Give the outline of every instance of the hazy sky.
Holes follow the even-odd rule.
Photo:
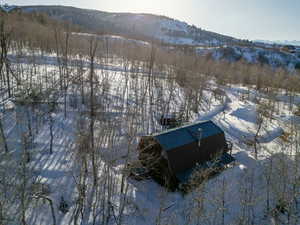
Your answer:
[[[108,11],[117,12],[139,12],[163,15],[178,19],[208,30],[217,32],[223,34],[230,35],[238,38],[251,39],[282,40],[300,40],[300,0],[5,0],[0,0],[9,4],[26,5],[64,5]]]

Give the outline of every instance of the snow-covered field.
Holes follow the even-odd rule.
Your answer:
[[[163,130],[156,120],[161,112],[172,113],[187,108],[187,89],[179,86],[174,79],[166,79],[168,76],[154,74],[151,96],[148,92],[148,77],[145,72],[128,72],[119,64],[96,67],[95,100],[99,106],[95,127],[97,167],[99,182],[96,189],[92,188],[92,173],[90,168],[88,173],[85,206],[82,210],[81,224],[125,224],[132,225],[175,224],[201,224],[272,224],[272,217],[267,212],[266,206],[267,201],[271,209],[275,208],[282,189],[278,180],[282,179],[279,173],[272,172],[273,180],[269,181],[267,172],[272,162],[282,162],[282,153],[287,153],[284,157],[284,163],[290,162],[289,166],[293,167],[293,159],[296,149],[293,138],[291,122],[299,120],[293,113],[295,105],[290,106],[284,95],[278,94],[272,119],[263,115],[262,128],[258,135],[258,160],[254,158],[254,139],[258,128],[257,119],[257,101],[269,103],[268,96],[242,86],[218,86],[213,79],[208,82],[196,110],[189,112],[188,121],[212,120],[224,130],[227,139],[234,143],[233,154],[237,161],[235,165],[200,185],[198,189],[186,195],[179,192],[170,193],[152,180],[136,181],[130,178],[123,179],[125,165],[137,158],[136,146],[139,136]],[[44,106],[21,106],[8,101],[2,109],[2,120],[9,149],[9,159],[0,162],[0,166],[7,166],[11,172],[18,173],[15,164],[22,151],[22,134],[28,131],[28,121],[30,121],[34,143],[29,149],[31,161],[26,165],[34,182],[47,184],[49,189],[47,195],[53,202],[56,224],[71,224],[78,209],[79,177],[81,170],[81,156],[78,152],[81,129],[87,129],[89,107],[87,101],[83,104],[77,84],[71,82],[67,96],[67,114],[65,118],[63,104],[59,104],[52,116],[53,120],[53,153],[49,154],[50,136],[50,123]],[[49,225],[53,223],[51,208],[47,201],[34,199],[26,212],[27,224]],[[58,69],[54,56],[48,56],[47,61],[43,59],[37,64],[37,71],[57,80]],[[65,214],[58,210],[62,196],[68,205],[68,212]],[[41,75],[33,83],[40,83],[43,78],[44,88],[51,87],[51,81]],[[11,205],[10,212],[15,213],[21,209],[13,207],[15,203],[7,190],[7,200]],[[30,67],[30,63],[21,60],[17,65],[21,65],[25,68]],[[221,89],[225,95],[214,96],[213,90]],[[295,218],[290,218],[290,224],[298,224]],[[85,97],[88,98],[88,82],[86,83]],[[300,96],[295,96],[295,102],[300,103]],[[88,63],[84,75],[88,77]],[[274,163],[274,169],[280,169],[278,164]],[[281,215],[281,221],[287,220],[285,216]],[[63,95],[57,100],[63,103]],[[291,178],[286,171],[286,180]],[[289,134],[285,140],[283,134]],[[108,220],[102,223],[103,217]],[[275,182],[272,186],[267,182]]]

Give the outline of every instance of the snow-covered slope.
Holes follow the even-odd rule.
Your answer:
[[[145,94],[143,87],[148,78],[141,73],[132,73],[121,69],[123,65],[114,64],[115,71],[108,67],[96,69],[95,73],[101,82],[107,81],[109,88],[99,96],[99,101],[106,106],[95,129],[108,138],[96,139],[102,143],[96,150],[100,152],[97,168],[99,179],[98,187],[106,187],[95,192],[91,179],[87,178],[86,192],[87,198],[86,207],[82,212],[81,224],[98,224],[102,219],[96,216],[102,213],[107,206],[112,208],[112,215],[107,218],[107,224],[114,224],[122,211],[122,225],[142,225],[165,224],[171,225],[198,224],[204,225],[215,224],[240,224],[237,219],[252,218],[252,225],[270,224],[271,216],[265,214],[267,200],[271,209],[276,207],[276,196],[280,183],[272,177],[273,186],[267,186],[266,173],[270,162],[277,162],[276,153],[280,153],[286,143],[280,136],[285,132],[290,132],[289,121],[294,118],[292,111],[295,106],[289,107],[287,97],[278,93],[276,107],[273,118],[264,117],[263,125],[258,137],[259,143],[258,161],[253,158],[253,146],[250,145],[257,131],[257,99],[267,102],[269,97],[252,89],[236,85],[230,87],[218,86],[213,80],[209,81],[197,108],[197,113],[193,112],[189,121],[212,120],[225,131],[226,138],[234,143],[233,154],[237,161],[235,165],[209,180],[198,189],[182,197],[181,192],[170,193],[152,180],[136,181],[130,178],[125,180],[126,193],[121,195],[123,170],[126,165],[124,158],[128,152],[131,125],[137,126],[138,130],[133,142],[135,146],[138,136],[146,134],[145,128],[150,128],[150,132],[164,129],[149,118],[157,117],[157,111],[147,110],[150,106],[147,95],[143,108],[139,105]],[[11,153],[21,148],[20,126],[28,121],[33,121],[34,141],[35,145],[29,149],[32,156],[31,161],[28,165],[32,169],[35,182],[47,186],[49,191],[45,194],[53,203],[53,209],[57,224],[72,224],[78,206],[80,162],[81,155],[77,155],[80,122],[85,119],[86,106],[80,103],[80,90],[75,87],[71,87],[67,97],[67,115],[65,119],[62,105],[51,115],[53,119],[53,154],[49,153],[50,122],[44,117],[40,118],[43,107],[28,107],[29,113],[22,114],[22,106],[8,109],[2,113],[5,132]],[[186,90],[171,80],[157,77],[157,83],[152,97],[154,105],[158,109],[170,99],[171,111],[177,111],[186,100]],[[53,216],[46,201],[37,201],[31,204],[26,214],[27,224],[35,224],[44,225],[53,224]],[[46,74],[54,79],[60,71],[56,65],[49,66],[48,57],[40,57],[37,69],[38,74]],[[58,209],[62,196],[68,205],[68,212],[63,213]],[[129,160],[135,159],[138,153],[132,145]],[[214,96],[213,91],[220,88],[224,94],[218,97]],[[291,140],[288,152],[295,151]],[[22,66],[30,72],[30,64],[26,63]],[[300,103],[300,98],[297,94],[294,98],[296,104]],[[246,207],[251,207],[251,214],[244,213]],[[110,140],[108,136],[116,137],[112,143],[104,143]],[[276,169],[283,165],[274,163],[272,166]],[[42,76],[43,83],[47,84],[47,76]],[[18,166],[12,164],[7,167],[13,170]],[[77,104],[71,104],[72,99],[77,99]],[[133,114],[135,109],[146,108]],[[9,211],[13,216],[16,208],[14,208]],[[109,184],[105,183],[109,173]],[[12,220],[11,225],[20,223]],[[225,205],[226,209],[220,208],[221,204]],[[110,215],[109,211],[104,215]]]
[[[214,59],[219,60],[227,60],[233,62],[243,59],[247,62],[252,63],[256,63],[260,64],[269,65],[273,67],[282,67],[287,69],[292,70],[300,63],[300,59],[297,54],[293,54],[276,49],[256,47],[252,47],[230,46],[222,46],[224,47],[210,48],[196,48],[197,54],[204,55],[211,54]]]
[[[283,45],[289,45],[300,46],[300,41],[294,40],[293,41],[283,40],[272,41],[266,40],[255,40],[255,42],[264,43],[272,45],[274,44]]]

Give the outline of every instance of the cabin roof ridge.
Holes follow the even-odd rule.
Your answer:
[[[157,136],[172,132],[178,130],[185,129],[189,127],[195,126],[200,124],[209,123],[210,123],[210,122],[214,124],[215,123],[211,120],[202,120],[204,121],[200,121],[187,123],[185,125],[178,127],[170,129],[160,132],[155,133],[149,136]]]

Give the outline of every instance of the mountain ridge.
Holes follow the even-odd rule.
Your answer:
[[[276,68],[283,67],[292,70],[300,68],[300,51],[296,49],[293,53],[287,49],[282,49],[281,45],[275,46],[270,44],[239,39],[232,37],[205,30],[181,21],[165,16],[146,13],[107,12],[93,9],[83,9],[71,6],[52,5],[52,6],[37,5],[19,6],[18,8],[23,12],[28,13],[43,13],[54,19],[62,21],[68,21],[73,24],[78,25],[83,29],[80,32],[84,33],[106,35],[120,36],[126,39],[131,40],[143,41],[147,43],[155,42],[159,45],[184,50],[187,46],[187,50],[196,54],[204,56],[208,56],[216,60],[225,60],[231,62],[238,61],[242,59],[249,63],[266,64]]]
[[[32,12],[45,13],[54,18],[72,22],[73,23],[84,27],[95,32],[99,30],[118,35],[133,35],[140,36],[145,39],[152,39],[163,42],[167,44],[184,45],[210,45],[215,46],[239,42],[243,41],[232,37],[205,30],[181,21],[165,16],[146,13],[124,13],[108,12],[90,9],[83,9],[71,6],[38,6],[20,6],[21,10],[25,12]]]

